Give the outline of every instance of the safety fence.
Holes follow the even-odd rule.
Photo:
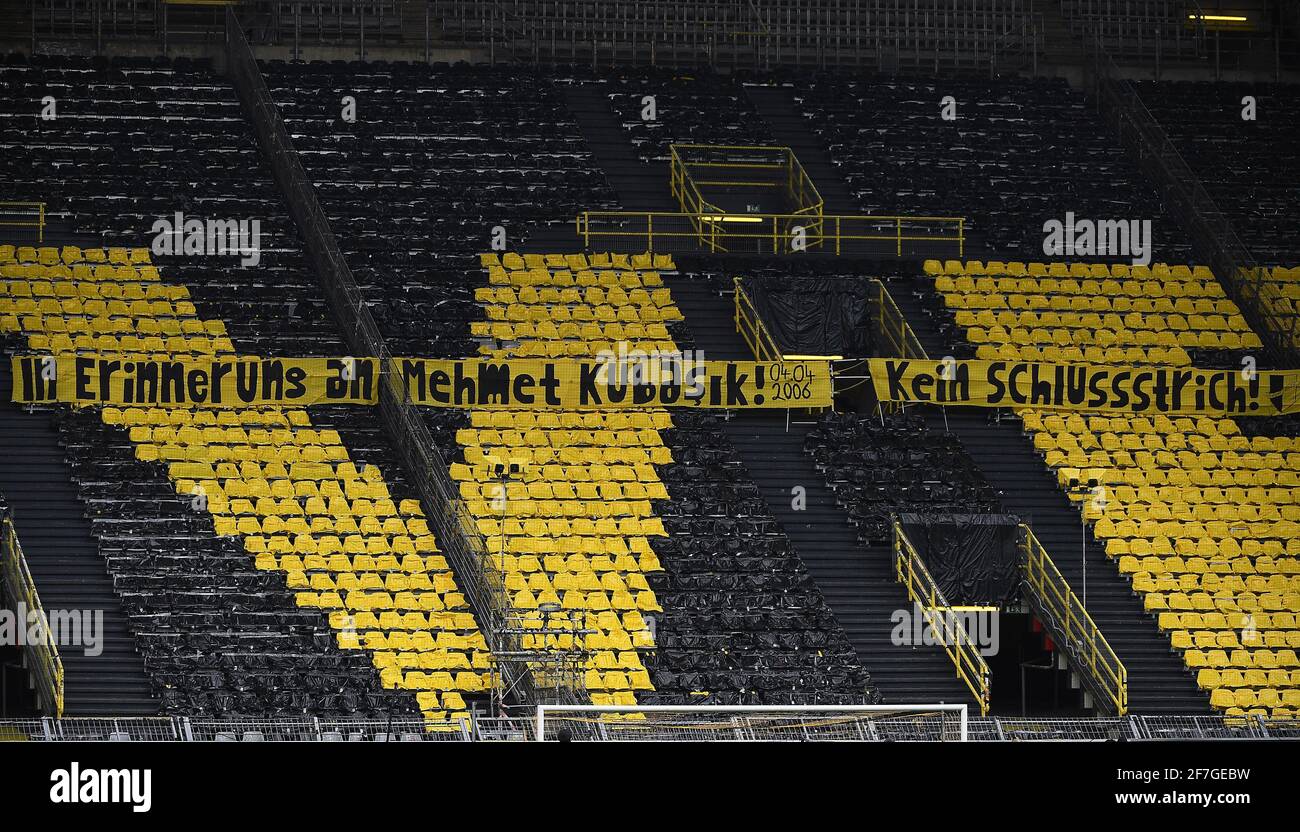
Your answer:
[[[22,640],[25,663],[30,672],[38,703],[42,712],[56,717],[62,716],[64,707],[64,669],[55,641],[51,636],[49,620],[26,562],[10,512],[0,508],[0,582],[3,586],[3,596],[10,611],[22,611],[27,614],[14,622],[14,627],[35,628],[35,638],[29,637]]]
[[[893,541],[896,579],[905,586],[909,598],[920,610],[927,626],[953,662],[958,677],[968,688],[979,707],[981,715],[987,715],[991,704],[991,672],[979,649],[957,617],[949,614],[952,608],[927,569],[919,554],[904,532],[900,523],[896,519],[893,525]]]
[[[484,717],[472,712],[468,720],[429,723],[418,719],[334,719],[303,717],[283,719],[225,719],[190,717],[51,718],[0,720],[0,742],[74,742],[78,741],[173,742],[507,742],[537,741],[537,716]],[[971,716],[962,720],[966,742],[1155,742],[1173,740],[1300,740],[1300,720],[1258,716],[1188,715],[1131,715],[1123,717],[1080,718]],[[949,741],[955,739],[952,720],[927,717],[921,708],[898,707],[899,714],[866,721],[845,719],[851,712],[841,707],[835,720],[819,719],[815,708],[799,716],[798,741]],[[778,738],[769,720],[767,734],[755,730],[752,719],[728,715],[726,730],[717,730],[717,720],[702,731],[696,719],[687,738],[693,741],[752,741]],[[649,739],[680,739],[685,730],[670,731],[660,722],[655,732],[647,731],[629,720],[623,728],[588,732],[582,739],[613,741],[631,739],[639,732]],[[547,739],[555,739],[554,731],[548,730]],[[852,723],[851,733],[842,726]]]
[[[839,255],[882,256],[964,256],[965,218],[841,215],[735,213],[707,211],[703,213],[612,211],[595,210],[578,213],[574,228],[585,249],[602,251],[739,253],[744,254],[780,254],[809,252]]]
[[[800,216],[821,217],[825,201],[791,148],[780,146],[751,146],[672,144],[670,148],[670,190],[684,213],[694,214],[725,213],[714,200],[729,191],[760,192],[767,190],[779,191],[789,213]]]
[[[33,234],[37,243],[42,243],[44,239],[44,230],[46,226],[46,203],[42,202],[20,201],[0,201],[0,229],[11,228],[22,229],[18,235]]]
[[[1109,714],[1123,716],[1128,712],[1128,679],[1126,669],[1044,548],[1027,525],[1020,526],[1021,577],[1026,599],[1059,648],[1065,652],[1071,664],[1101,707]]]

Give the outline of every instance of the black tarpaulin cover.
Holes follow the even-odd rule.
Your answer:
[[[941,591],[953,606],[1002,606],[1014,599],[1019,585],[1018,550],[1018,517],[1001,514],[927,514],[903,513],[898,516],[904,532],[915,548]]]
[[[824,277],[750,277],[742,279],[742,285],[757,313],[785,355],[839,355],[845,357],[864,357],[870,355],[871,339],[868,323],[869,305],[868,283],[851,279]]]

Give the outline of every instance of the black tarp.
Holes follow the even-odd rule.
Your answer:
[[[742,285],[760,318],[783,353],[789,355],[838,355],[846,357],[863,357],[871,355],[871,336],[868,324],[869,306],[868,284],[860,280],[828,277],[749,277],[742,279]]]
[[[935,582],[950,604],[956,606],[1003,606],[1013,600],[1019,588],[1018,545],[1018,517],[1001,514],[927,514],[903,513],[898,516],[904,532],[915,548]]]

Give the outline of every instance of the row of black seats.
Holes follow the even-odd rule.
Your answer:
[[[996,512],[1000,503],[994,489],[988,484],[956,437],[931,433],[920,414],[900,413],[867,417],[858,414],[828,412],[807,435],[804,447],[825,473],[838,501],[858,528],[859,539],[869,544],[892,540],[892,516],[901,512],[954,513]]]
[[[996,81],[959,78],[917,80],[891,77],[854,79],[817,74],[795,92],[799,107],[812,129],[820,135],[849,184],[863,212],[883,215],[967,217],[967,233],[990,251],[1008,259],[1043,260],[1044,222],[1065,221],[1067,211],[1081,219],[1153,220],[1153,260],[1187,262],[1189,246],[1178,225],[1165,215],[1157,192],[1144,178],[1081,94],[1060,79],[1000,79]],[[943,119],[944,98],[950,96],[955,100],[955,119]]]
[[[716,420],[710,414],[675,412],[673,429],[663,434],[676,462],[658,467],[671,499],[654,504],[670,536],[651,541],[665,571],[651,582],[664,609],[656,626],[657,651],[647,662],[656,690],[646,701],[728,704],[850,704],[877,701],[877,693],[821,594]]]

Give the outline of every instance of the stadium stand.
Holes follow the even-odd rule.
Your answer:
[[[284,120],[370,308],[394,354],[464,357],[477,349],[466,327],[476,317],[474,291],[483,286],[475,255],[490,248],[493,227],[503,226],[509,243],[518,244],[540,228],[568,223],[579,208],[609,205],[612,196],[552,85],[533,73],[505,67],[288,63],[272,61],[265,65],[268,87],[284,114]],[[353,96],[362,115],[352,124],[342,121],[342,96]]]
[[[491,552],[498,552],[515,608],[528,611],[548,602],[585,613],[593,665],[586,673],[586,686],[595,704],[767,704],[860,702],[873,694],[866,674],[853,659],[842,634],[781,533],[762,506],[711,417],[663,412],[479,412],[472,413],[472,428],[457,433],[465,461],[452,466]],[[682,318],[657,269],[674,267],[669,257],[484,255],[492,288],[480,291],[488,321],[471,325],[489,354],[593,356],[603,350],[677,351],[664,325]],[[493,459],[520,459],[524,465],[520,483],[494,481],[490,466]],[[492,500],[505,487],[504,510]]]
[[[1067,209],[1080,218],[1152,219],[1153,258],[1175,261],[1184,257],[1189,245],[1178,228],[1163,213],[1157,194],[1144,181],[1081,95],[1061,80],[1008,78],[992,82],[961,77],[939,81],[902,78],[858,80],[818,74],[795,96],[800,111],[823,142],[853,192],[862,212],[889,215],[965,216],[972,245],[986,247],[991,256],[1041,258],[1045,221],[1064,220]],[[944,122],[940,103],[945,95],[956,99],[956,121]],[[879,113],[891,114],[883,123]]]
[[[1212,704],[1230,714],[1293,715],[1294,624],[1296,560],[1294,486],[1289,437],[1243,436],[1234,420],[1218,418],[1126,418],[1021,410],[1024,425],[1061,487],[1097,482],[1102,492],[1071,492],[1118,571],[1129,577],[1148,614],[1154,614],[1202,688],[1210,690]],[[1195,268],[1153,266],[1159,281],[1094,264],[930,264],[936,287],[978,343],[987,335],[974,310],[993,307],[1031,311],[1070,307],[1075,298],[1101,302],[1116,315],[1125,310],[1112,305],[1126,298],[1158,304],[1134,318],[1111,321],[1096,329],[1039,319],[1018,329],[1003,328],[985,347],[984,357],[1055,360],[1038,347],[1065,331],[1079,361],[1092,361],[1088,349],[1122,350],[1131,363],[1191,366],[1182,345],[1228,349],[1259,344],[1211,274]],[[1079,278],[1024,277],[1032,271],[1047,275],[1053,269],[1079,272]],[[1084,288],[1086,279],[1103,280],[1102,286]]]
[[[317,430],[304,409],[104,408],[68,426],[69,449],[96,457],[77,479],[99,501],[110,501],[114,515],[99,515],[101,549],[111,549],[124,563],[114,580],[168,711],[258,713],[382,713],[404,708],[402,698],[383,696],[367,663],[338,655],[335,649],[371,651],[383,688],[414,691],[424,717],[437,724],[461,716],[466,700],[489,689],[490,662],[483,639],[445,559],[440,556],[417,500],[393,501],[378,465],[355,465],[336,430]],[[75,298],[141,294],[161,283],[145,249],[108,251],[110,265],[88,266],[83,249],[0,248],[11,275]],[[189,307],[166,318],[124,307],[114,319],[120,350],[99,350],[98,355],[133,356],[125,340],[171,321],[179,331],[209,332]],[[219,554],[232,554],[223,541],[237,539],[245,553],[242,571],[236,558],[190,556],[168,565],[182,570],[188,586],[150,571],[166,556],[167,537],[186,539],[191,528]],[[87,316],[60,310],[22,316],[31,349],[50,350],[48,331],[84,326]],[[164,501],[173,513],[158,516],[158,506],[132,477],[130,449],[147,474],[166,474],[181,501]],[[281,690],[282,674],[290,667],[318,672],[308,692]],[[229,351],[202,335],[188,342],[194,356]],[[231,591],[241,593],[251,612],[230,611]],[[210,514],[213,542],[193,510]],[[275,576],[248,574],[247,558]],[[187,297],[185,287],[175,287],[178,302]],[[309,644],[325,657],[305,652]]]

